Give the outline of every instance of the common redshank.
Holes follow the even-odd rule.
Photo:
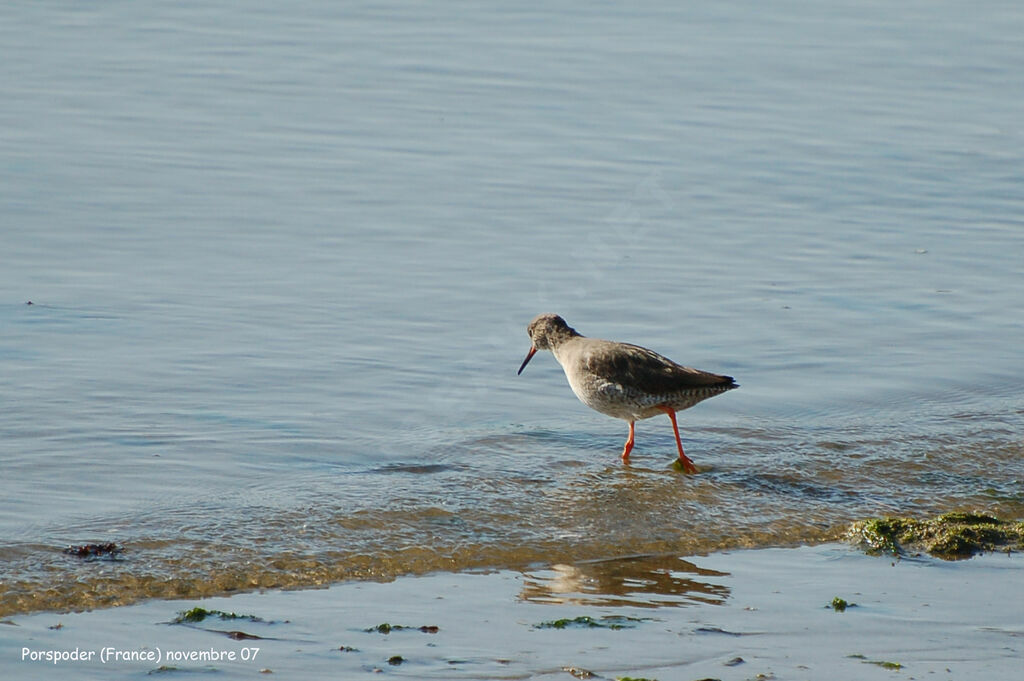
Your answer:
[[[584,337],[556,314],[540,314],[526,328],[533,344],[518,371],[519,375],[538,350],[551,350],[562,368],[575,395],[586,405],[604,414],[629,422],[629,434],[621,456],[626,463],[634,446],[636,421],[665,413],[671,420],[679,455],[678,462],[686,473],[697,473],[697,468],[683,451],[676,419],[676,412],[689,408],[702,401],[738,386],[732,377],[682,366],[651,350],[636,345]]]

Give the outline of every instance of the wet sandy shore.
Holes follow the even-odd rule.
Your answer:
[[[542,567],[527,572],[441,573],[383,583],[347,583],[321,590],[265,592],[202,600],[160,601],[84,613],[45,613],[12,617],[0,623],[0,677],[15,679],[136,679],[156,673],[165,678],[264,678],[569,679],[573,678],[722,679],[1019,679],[1024,650],[1024,561],[1019,554],[990,554],[959,562],[867,556],[842,544],[742,551],[686,558],[641,557]],[[184,611],[197,607],[239,615],[225,620],[215,613],[198,622],[171,623]],[[837,596],[851,605],[841,613],[829,606]]]

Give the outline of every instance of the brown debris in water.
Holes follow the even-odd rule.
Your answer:
[[[125,549],[112,541],[107,543],[94,543],[78,545],[70,545],[63,550],[64,553],[70,555],[81,558],[92,558],[106,556],[114,557]]]
[[[393,625],[389,623],[384,623],[363,630],[368,633],[376,632],[383,634],[389,634],[394,631],[411,630],[417,630],[423,633],[435,634],[441,631],[437,625],[423,625],[418,627],[403,625]]]

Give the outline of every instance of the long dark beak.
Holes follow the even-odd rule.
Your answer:
[[[535,346],[531,346],[531,348],[526,357],[522,363],[516,375],[520,375],[525,367],[535,354],[537,352],[537,348]]]

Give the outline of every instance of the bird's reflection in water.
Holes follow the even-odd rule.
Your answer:
[[[581,562],[572,565],[558,564],[545,569],[525,571],[520,600],[541,603],[568,604],[595,606],[675,607],[697,604],[724,604],[731,590],[712,578],[727,577],[728,573],[705,569],[675,556],[634,556],[630,557]]]

